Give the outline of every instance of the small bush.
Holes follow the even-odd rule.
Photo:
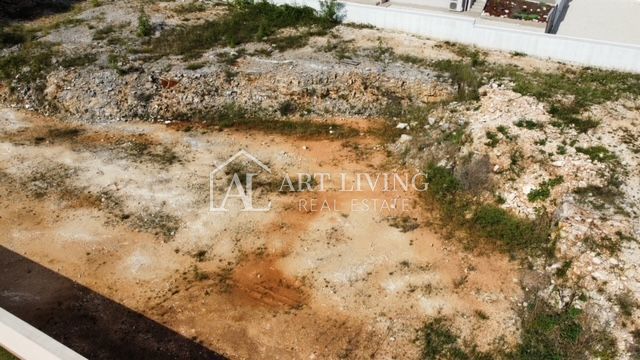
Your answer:
[[[632,317],[633,313],[638,306],[638,304],[632,292],[625,292],[617,295],[615,301],[619,308],[622,315],[626,317]]]
[[[524,128],[529,130],[533,130],[543,128],[542,124],[539,123],[535,121],[528,119],[524,118],[520,119],[514,123],[517,127]]]
[[[138,16],[137,36],[141,37],[146,37],[150,36],[154,33],[153,26],[151,23],[150,18],[145,12],[141,10]]]
[[[455,196],[457,192],[461,189],[461,185],[458,179],[454,175],[453,171],[440,166],[430,166],[427,171],[428,192],[436,197],[436,198],[441,200],[450,199]]]
[[[418,341],[421,343],[421,359],[428,360],[451,359],[457,359],[466,358],[465,352],[460,346],[458,336],[451,331],[448,322],[443,318],[439,317],[425,324],[419,331]]]
[[[281,116],[288,116],[293,114],[297,111],[297,107],[296,103],[290,100],[286,100],[281,103],[280,104],[278,110]]]
[[[563,176],[559,176],[548,181],[541,183],[538,188],[531,190],[527,195],[529,201],[533,202],[545,200],[549,197],[551,193],[551,189],[564,182]]]
[[[500,141],[497,133],[488,130],[488,131],[485,132],[485,134],[488,140],[485,144],[487,146],[494,148],[499,144],[499,140]]]

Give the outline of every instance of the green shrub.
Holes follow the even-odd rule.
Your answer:
[[[535,121],[528,119],[522,118],[520,119],[514,123],[517,127],[524,128],[529,130],[533,130],[543,128],[542,124],[539,123]]]
[[[432,166],[427,169],[428,192],[438,199],[444,200],[445,199],[450,199],[455,196],[457,192],[461,189],[461,185],[458,179],[454,175],[452,170],[439,166]]]
[[[145,12],[141,10],[138,17],[138,21],[137,34],[140,37],[146,37],[150,36],[154,33],[153,26],[151,23],[150,18]]]
[[[548,181],[541,183],[538,188],[531,190],[527,195],[529,201],[534,202],[538,201],[545,200],[549,197],[551,193],[551,189],[560,184],[564,182],[563,176],[559,176]]]

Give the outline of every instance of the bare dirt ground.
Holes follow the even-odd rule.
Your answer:
[[[237,3],[105,0],[80,2],[67,11],[0,27],[0,255],[0,304],[92,358],[218,358],[217,352],[231,358],[365,358],[630,359],[640,356],[640,207],[640,132],[640,76],[598,69],[582,68],[512,53],[492,51],[329,19],[326,13],[248,2]],[[231,200],[226,213],[210,212],[210,172],[243,149],[271,170],[262,170],[244,154],[215,175],[213,196],[218,205],[234,175],[254,172],[254,206],[272,205],[268,212],[242,212],[240,200]],[[428,171],[429,191],[340,191],[338,174],[347,173],[349,186],[356,173],[408,175]],[[299,173],[332,174],[326,191],[319,191],[317,174],[311,191],[280,191],[283,177]]]
[[[476,339],[482,347],[500,339],[513,343],[518,324],[516,311],[522,297],[517,266],[501,254],[473,256],[437,234],[412,193],[402,194],[412,202],[409,213],[388,210],[350,211],[351,194],[338,192],[282,194],[264,191],[259,198],[272,200],[273,209],[266,213],[209,213],[208,175],[213,166],[243,148],[279,170],[317,172],[363,172],[390,167],[386,156],[358,157],[338,140],[305,140],[238,131],[182,133],[166,126],[132,123],[109,125],[71,125],[29,112],[6,109],[0,111],[1,139],[0,245],[49,268],[231,358],[332,358],[344,356],[386,358],[416,356],[415,331],[427,317],[452,315],[464,336]],[[298,207],[300,198],[317,196],[336,201],[337,211],[301,211]],[[401,215],[415,218],[420,227],[407,233],[389,225],[388,217]],[[140,143],[150,144],[145,156],[125,154],[121,148]],[[358,194],[364,198],[387,199],[395,195],[381,192]],[[356,140],[365,148],[378,146],[375,140],[365,135]],[[177,160],[169,163],[160,155],[170,148]],[[21,294],[12,295],[19,303]]]

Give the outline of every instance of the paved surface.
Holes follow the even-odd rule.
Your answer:
[[[640,0],[572,0],[564,19],[560,24],[558,34],[562,35],[631,44],[640,45]]]

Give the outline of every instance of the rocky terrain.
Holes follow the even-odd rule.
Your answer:
[[[510,54],[488,51],[350,24],[339,24],[329,10],[319,14],[266,7],[254,13],[256,4],[158,1],[152,2],[93,1],[75,4],[70,11],[4,27],[0,33],[1,168],[2,205],[0,226],[6,234],[0,244],[54,270],[230,358],[364,358],[400,358],[631,359],[640,356],[639,198],[640,194],[640,76],[571,66]],[[429,191],[407,195],[412,207],[409,212],[299,212],[297,194],[280,194],[263,182],[257,196],[274,204],[275,211],[260,217],[213,218],[207,211],[209,171],[241,148],[267,161],[277,175],[295,172],[426,171]],[[319,198],[346,205],[349,196],[331,191]],[[387,199],[394,195],[375,192],[371,196]],[[42,241],[42,232],[56,240]]]

